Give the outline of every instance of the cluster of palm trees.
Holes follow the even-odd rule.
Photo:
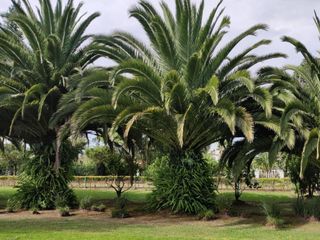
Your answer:
[[[225,44],[221,45],[230,23],[229,17],[223,16],[222,1],[211,12],[208,19],[204,20],[204,1],[198,6],[192,5],[191,0],[176,0],[176,12],[171,11],[165,2],[161,2],[161,14],[147,1],[141,0],[138,5],[130,10],[130,15],[140,23],[150,42],[148,46],[129,33],[119,31],[107,36],[86,35],[87,28],[99,14],[95,13],[85,18],[80,15],[82,4],[75,6],[72,0],[65,5],[59,0],[54,7],[50,0],[40,0],[37,11],[25,0],[20,3],[13,0],[13,6],[0,29],[0,115],[1,119],[0,136],[13,142],[23,142],[29,145],[35,156],[40,156],[58,176],[64,167],[63,162],[67,160],[64,154],[71,147],[70,139],[78,135],[93,132],[103,137],[106,146],[112,150],[121,145],[126,151],[128,161],[134,161],[136,152],[151,144],[168,157],[168,166],[173,169],[189,169],[183,173],[189,175],[198,163],[203,164],[202,151],[217,141],[225,147],[221,162],[238,172],[258,154],[269,151],[270,160],[275,159],[280,150],[301,156],[301,178],[309,160],[318,160],[320,153],[320,63],[303,44],[289,37],[282,39],[293,45],[303,56],[305,60],[301,66],[289,66],[283,69],[263,67],[256,76],[250,70],[253,66],[266,60],[286,56],[280,53],[258,56],[253,53],[256,48],[270,44],[269,40],[261,39],[244,49],[237,48],[238,44],[266,29],[265,25],[255,25]],[[164,203],[159,207],[168,207],[180,212],[182,202],[188,202],[190,197],[186,191],[172,200],[153,198]],[[111,59],[116,63],[114,67],[97,68],[90,64],[99,58]],[[162,193],[179,186],[179,177],[171,176],[176,184],[156,186]],[[201,207],[208,207],[201,200],[214,193],[199,191],[200,196],[192,196]],[[207,179],[199,184],[189,183],[188,188],[202,188],[213,183]],[[320,29],[320,20],[315,16],[316,26]],[[193,208],[186,212],[195,212]]]

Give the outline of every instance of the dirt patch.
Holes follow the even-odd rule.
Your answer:
[[[101,221],[109,223],[120,224],[118,223],[127,224],[132,224],[155,225],[188,224],[192,225],[203,224],[210,226],[222,226],[238,224],[250,224],[251,221],[248,221],[240,217],[232,217],[221,215],[216,220],[210,221],[199,221],[197,217],[192,216],[178,215],[173,215],[167,212],[152,213],[138,214],[131,214],[131,217],[123,219],[111,218],[111,210],[102,213],[100,212],[77,210],[71,211],[71,216],[63,218],[59,216],[59,212],[54,210],[49,211],[40,211],[40,215],[33,215],[31,211],[23,211],[12,213],[3,212],[5,211],[0,212],[0,220],[7,220],[11,221],[24,220],[41,220],[58,221],[64,219],[68,219],[68,221],[77,220],[90,220]]]

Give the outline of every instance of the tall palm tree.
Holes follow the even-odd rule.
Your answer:
[[[296,48],[297,52],[301,53],[304,59],[303,63],[299,66],[287,66],[285,70],[289,70],[294,73],[290,76],[291,92],[294,97],[284,110],[281,120],[281,129],[283,133],[290,129],[294,129],[297,136],[301,139],[300,144],[296,144],[298,149],[300,150],[301,158],[300,176],[303,177],[303,174],[309,162],[317,160],[320,158],[320,96],[320,66],[319,59],[309,52],[307,48],[302,43],[297,40],[287,36],[283,37],[283,41],[291,44]],[[314,21],[320,34],[320,20],[315,12]],[[280,78],[284,75],[279,74]]]
[[[13,7],[11,12],[5,16],[7,22],[13,24],[17,29],[8,28],[4,26],[0,26],[0,54],[2,58],[0,62],[0,114],[2,121],[0,128],[0,135],[17,141],[22,140],[29,145],[42,164],[48,165],[41,167],[48,171],[52,170],[63,183],[62,185],[67,188],[65,181],[65,171],[61,171],[61,158],[67,158],[64,154],[68,154],[66,147],[70,147],[66,140],[59,137],[66,119],[61,119],[53,126],[49,125],[51,118],[56,111],[60,98],[72,89],[72,79],[74,75],[84,72],[88,65],[94,61],[98,56],[95,51],[95,47],[91,40],[92,36],[85,33],[88,26],[99,14],[95,13],[85,18],[81,14],[82,3],[75,7],[73,0],[69,0],[65,6],[58,0],[55,6],[48,0],[40,0],[37,13],[27,0],[22,0],[21,4],[13,0]],[[42,178],[41,187],[49,188],[54,181],[48,177],[56,175],[43,171],[39,171],[39,166],[35,166],[36,171],[30,171],[35,179]],[[34,181],[35,184],[40,184],[40,181]],[[50,192],[56,194],[51,188]],[[38,185],[35,189],[41,189]]]
[[[150,42],[150,49],[130,34],[123,32],[117,32],[109,36],[100,36],[95,39],[100,48],[100,54],[115,61],[117,65],[110,70],[109,81],[112,97],[104,96],[106,105],[96,99],[87,103],[87,109],[83,108],[81,113],[74,114],[74,125],[81,125],[81,121],[88,123],[92,119],[96,119],[100,116],[108,116],[112,123],[110,131],[110,138],[122,126],[125,139],[135,128],[144,133],[157,143],[163,146],[169,156],[169,164],[171,169],[191,169],[184,159],[189,159],[194,167],[200,164],[202,169],[206,168],[200,152],[212,143],[236,136],[245,137],[248,141],[252,141],[254,136],[252,111],[263,108],[267,117],[271,114],[272,98],[268,91],[256,84],[252,79],[248,70],[254,65],[263,61],[284,55],[278,53],[261,56],[253,55],[252,51],[261,46],[269,44],[269,40],[261,40],[235,55],[231,53],[237,45],[249,36],[254,36],[260,30],[266,30],[266,25],[261,24],[253,26],[232,40],[224,46],[219,46],[231,21],[228,16],[222,17],[223,11],[219,9],[223,1],[220,1],[207,20],[203,21],[204,7],[204,1],[198,7],[193,5],[190,0],[176,0],[176,13],[171,12],[167,4],[161,1],[162,15],[158,13],[152,5],[146,1],[140,1],[138,6],[132,9],[130,13],[142,26]],[[170,196],[162,196],[157,207],[169,207],[176,211],[196,212],[207,207],[212,196],[213,187],[210,180],[204,172],[205,181],[200,181],[200,185],[195,187],[196,180],[187,181],[189,194],[185,192],[169,203]],[[175,189],[169,191],[173,186],[166,185],[166,190],[156,185],[158,193],[175,195]],[[185,176],[179,176],[171,176],[177,187]],[[131,101],[131,104],[124,104],[124,99]]]
[[[54,157],[56,170],[60,168],[60,158],[58,152],[60,143],[57,141],[61,122],[53,128],[49,128],[49,122],[52,115],[56,110],[59,99],[70,90],[73,75],[83,71],[96,57],[92,43],[86,44],[84,43],[92,37],[84,34],[89,25],[99,14],[95,13],[80,21],[80,12],[82,5],[74,6],[73,1],[68,1],[67,5],[63,8],[61,0],[57,1],[54,11],[52,4],[49,0],[39,1],[38,15],[35,13],[28,0],[24,0],[22,6],[13,0],[14,11],[6,19],[17,26],[22,35],[18,37],[16,32],[11,29],[2,27],[0,31],[0,52],[3,57],[0,66],[0,84],[1,94],[0,105],[1,117],[5,120],[1,126],[1,135],[24,140],[35,150],[41,152],[46,148],[49,152],[53,150],[58,154],[49,154]]]

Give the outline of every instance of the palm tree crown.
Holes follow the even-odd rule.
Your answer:
[[[170,11],[166,3],[161,2],[162,16],[157,12],[153,6],[146,1],[140,1],[138,6],[130,11],[131,16],[138,20],[150,40],[151,48],[147,47],[131,35],[123,32],[117,32],[110,36],[101,36],[96,38],[96,42],[101,45],[100,54],[112,59],[118,64],[110,74],[111,83],[115,88],[112,99],[113,106],[117,108],[122,97],[128,97],[132,99],[132,104],[124,108],[117,116],[113,123],[114,131],[119,126],[125,124],[126,128],[124,134],[129,134],[131,128],[137,128],[142,129],[144,133],[156,140],[173,152],[181,153],[191,150],[197,152],[214,142],[218,141],[235,134],[243,134],[250,142],[253,138],[253,117],[250,111],[262,107],[267,115],[271,115],[272,97],[263,87],[257,86],[250,76],[248,69],[257,63],[271,58],[284,56],[277,53],[264,56],[255,56],[251,52],[260,46],[270,44],[269,40],[261,40],[231,58],[231,53],[240,41],[250,36],[255,35],[258,30],[266,30],[266,26],[261,24],[252,27],[238,36],[222,47],[220,45],[230,21],[228,16],[222,18],[223,10],[219,10],[222,0],[212,11],[207,21],[203,22],[204,2],[202,1],[199,7],[194,6],[187,0],[176,0],[176,14]]]
[[[51,144],[56,139],[58,126],[49,127],[49,121],[52,115],[57,109],[59,98],[70,90],[72,75],[81,72],[93,61],[97,58],[92,42],[90,41],[91,35],[86,35],[85,31],[89,25],[99,14],[95,13],[84,19],[80,15],[82,4],[75,6],[72,0],[70,0],[64,7],[61,0],[57,1],[55,9],[50,0],[41,0],[36,13],[27,0],[23,0],[21,5],[13,0],[13,11],[7,16],[7,20],[16,25],[20,35],[8,28],[0,27],[0,53],[2,57],[0,61],[0,114],[3,120],[1,128],[1,135],[17,139],[22,139],[33,146],[38,144],[43,145]]]

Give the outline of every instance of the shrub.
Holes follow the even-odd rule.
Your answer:
[[[7,207],[6,208],[7,212],[12,213],[21,208],[20,207],[20,206],[17,205],[16,202],[11,199],[8,199],[7,203]]]
[[[92,205],[92,197],[88,196],[86,196],[82,199],[81,200],[79,205],[80,207],[80,209],[86,210],[90,210]]]
[[[319,220],[320,218],[320,199],[318,196],[317,198],[311,199],[304,201],[304,217],[314,217],[314,218]]]
[[[106,206],[103,204],[99,204],[101,205],[93,205],[91,208],[92,211],[103,212],[106,210]]]
[[[303,199],[303,198],[298,197],[293,203],[292,206],[293,210],[295,214],[295,215],[303,217],[305,217],[305,203]]]
[[[21,174],[19,178],[18,189],[16,193],[12,198],[12,202],[16,205],[24,209],[29,209],[36,207],[39,209],[55,209],[55,202],[58,196],[64,196],[65,200],[69,206],[76,206],[77,202],[76,197],[73,191],[69,188],[68,184],[71,179],[66,170],[62,169],[57,173],[52,167],[49,157],[44,155],[45,156],[37,156],[32,158],[28,160],[24,166],[23,174]]]
[[[127,203],[127,199],[125,197],[115,198],[115,208],[112,212],[112,217],[115,218],[126,218],[130,216],[126,208]]]
[[[285,222],[280,218],[281,212],[279,206],[275,203],[269,203],[271,204],[263,203],[263,209],[266,216],[267,225],[278,227],[279,227]]]
[[[220,213],[228,213],[230,210],[232,206],[233,202],[233,200],[229,197],[227,195],[219,194],[216,198],[216,204],[217,208]]]
[[[213,220],[215,217],[215,212],[212,210],[208,210],[201,212],[199,215],[199,219],[206,220],[206,221]]]
[[[296,186],[296,190],[299,195],[306,195],[306,193],[309,198],[312,198],[315,192],[320,190],[320,167],[311,163],[308,163],[304,172],[304,179],[300,178],[300,165],[301,161],[300,158],[294,155],[290,155],[289,158],[290,158],[287,162],[287,167],[290,178],[293,184]]]
[[[126,218],[130,216],[127,210],[125,209],[115,209],[113,210],[112,211],[112,218]]]
[[[304,217],[307,218],[313,217],[316,219],[320,220],[320,198],[318,197],[313,199],[309,199],[305,200],[299,197],[293,204],[292,206],[295,214],[298,216]]]
[[[55,206],[57,208],[68,206],[68,201],[65,196],[62,196],[60,195],[56,197]]]
[[[175,213],[182,213],[197,214],[206,210],[215,208],[215,188],[212,176],[207,163],[202,159],[193,155],[191,156],[187,156],[175,162],[173,159],[163,158],[159,168],[156,170],[153,183],[155,187],[148,199],[149,205],[152,209],[170,209]]]
[[[70,216],[70,208],[67,206],[63,207],[59,207],[58,209],[61,217],[65,217]]]
[[[39,210],[40,209],[36,207],[32,207],[31,210],[32,214],[35,215],[39,215],[40,214]]]

